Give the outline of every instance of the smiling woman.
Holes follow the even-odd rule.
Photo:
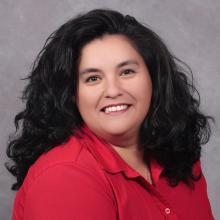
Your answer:
[[[136,149],[138,145],[139,131],[140,126],[147,114],[150,104],[152,92],[152,85],[149,72],[145,64],[143,59],[135,49],[126,37],[122,35],[115,34],[113,35],[107,35],[92,41],[84,46],[81,51],[81,57],[79,63],[79,78],[77,96],[77,105],[84,122],[100,137],[112,144],[123,147]]]
[[[116,220],[149,219],[162,220],[167,219],[214,220],[208,198],[206,182],[200,166],[201,145],[208,142],[211,132],[208,119],[215,119],[200,112],[199,103],[194,94],[197,90],[186,74],[191,72],[184,63],[171,54],[159,36],[147,27],[141,24],[133,17],[112,10],[96,9],[72,19],[65,23],[49,37],[34,64],[32,72],[27,78],[29,82],[23,93],[23,99],[26,103],[26,108],[15,116],[17,132],[8,144],[7,155],[15,164],[6,164],[7,168],[18,180],[11,188],[17,191],[13,211],[13,220],[44,220],[95,219]]]

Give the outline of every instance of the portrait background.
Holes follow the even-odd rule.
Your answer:
[[[214,116],[216,120],[216,125],[210,124],[213,131],[209,143],[203,146],[202,157],[203,170],[208,184],[208,193],[215,218],[220,220],[220,174],[219,170],[220,166],[220,129],[219,125],[220,119],[220,64],[219,59],[220,55],[220,1],[218,0],[168,0],[121,0],[120,2],[115,0],[89,0],[85,1],[79,0],[40,0],[36,1],[32,0],[22,0],[18,1],[10,0],[0,0],[0,75],[0,133],[0,219],[5,220],[10,219],[15,192],[10,189],[11,185],[15,180],[8,172],[3,164],[7,161],[6,153],[6,146],[9,134],[15,131],[13,122],[15,114],[23,109],[23,105],[20,99],[22,91],[27,82],[19,79],[26,77],[31,70],[31,66],[37,54],[43,46],[46,39],[52,32],[69,19],[79,13],[98,8],[105,8],[114,9],[126,14],[132,15],[138,19],[142,23],[146,24],[159,34],[174,54],[179,58],[186,62],[192,69],[194,75],[196,87],[200,93],[201,99],[201,110],[206,114]]]

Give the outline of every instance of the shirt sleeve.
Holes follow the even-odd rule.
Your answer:
[[[116,219],[116,210],[114,202],[109,192],[106,188],[104,182],[93,173],[84,168],[71,164],[65,165],[56,165],[49,168],[36,178],[27,193],[24,208],[24,220],[68,220],[72,219],[83,220],[89,220],[93,219],[100,220],[112,220]]]

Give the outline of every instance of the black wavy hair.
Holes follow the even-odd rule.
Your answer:
[[[173,187],[181,181],[188,183],[190,179],[197,180],[200,176],[195,176],[192,171],[192,166],[201,157],[201,145],[207,143],[210,137],[211,131],[208,119],[215,119],[210,116],[205,116],[199,111],[200,97],[198,92],[193,84],[193,77],[190,68],[172,54],[157,34],[145,25],[138,22],[135,18],[110,9],[95,9],[84,14],[80,14],[67,22],[49,36],[33,64],[31,73],[24,79],[29,81],[24,90],[21,98],[26,104],[25,109],[17,114],[14,121],[16,129],[15,133],[10,135],[6,153],[13,163],[5,163],[6,168],[17,178],[17,182],[12,185],[12,190],[18,190],[22,184],[29,168],[39,156],[67,140],[84,123],[74,101],[76,94],[78,77],[77,72],[80,53],[83,46],[93,40],[108,34],[119,34],[127,37],[143,58],[149,70],[153,86],[153,91],[151,103],[148,114],[141,126],[140,138],[145,150],[145,158],[151,154],[164,168],[164,174]],[[194,93],[198,95],[198,98],[194,97]],[[192,76],[191,81],[187,75]]]

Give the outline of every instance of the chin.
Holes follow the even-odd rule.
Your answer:
[[[131,131],[131,127],[119,126],[112,126],[110,127],[111,126],[103,128],[103,130],[104,132],[109,134],[110,135],[118,136],[130,133],[129,131]]]

